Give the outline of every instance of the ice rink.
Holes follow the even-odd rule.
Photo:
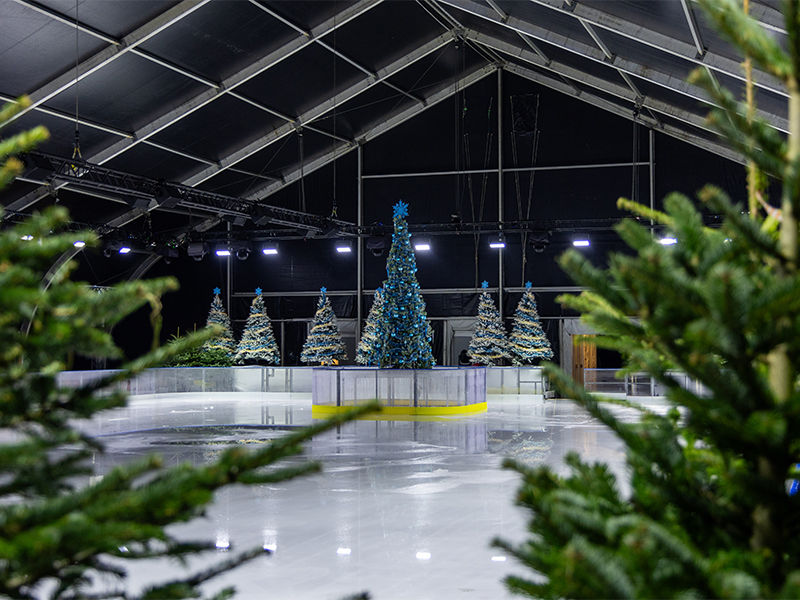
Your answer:
[[[519,477],[500,466],[505,456],[530,464],[548,464],[562,472],[564,455],[573,449],[586,458],[611,463],[619,474],[625,471],[620,444],[612,434],[568,400],[540,400],[528,396],[490,395],[487,414],[431,420],[361,420],[316,437],[307,447],[307,457],[322,462],[324,472],[277,485],[230,488],[219,493],[207,516],[172,530],[189,539],[216,539],[219,559],[236,550],[259,545],[274,551],[216,580],[209,590],[234,584],[240,598],[337,599],[366,589],[374,599],[510,599],[502,583],[504,575],[526,571],[490,543],[494,536],[516,541],[524,538],[526,515],[513,504]],[[87,425],[88,432],[102,436],[109,453],[96,459],[98,472],[148,453],[161,453],[168,464],[206,462],[231,444],[258,445],[312,421],[310,394],[186,394],[132,397],[129,407],[108,412]],[[177,564],[148,562],[130,570],[133,584],[176,576]]]

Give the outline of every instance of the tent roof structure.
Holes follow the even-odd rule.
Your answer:
[[[698,6],[690,0],[362,0],[331,1],[249,0],[11,0],[0,4],[0,100],[9,101],[27,93],[33,102],[3,132],[10,133],[44,123],[53,135],[21,178],[0,196],[8,218],[51,202],[60,190],[96,200],[90,208],[71,207],[76,220],[90,223],[102,232],[123,227],[145,215],[159,215],[166,228],[191,213],[193,222],[182,234],[218,226],[226,218],[320,233],[329,225],[307,211],[282,209],[270,200],[279,191],[501,69],[736,162],[742,158],[710,132],[704,120],[705,91],[685,81],[692,68],[702,67],[735,93],[743,92],[742,56],[715,32]],[[782,84],[764,72],[755,71],[758,114],[780,131],[787,132],[787,94]],[[787,41],[777,0],[751,1],[751,12],[782,45]],[[81,164],[71,161],[78,129]]]

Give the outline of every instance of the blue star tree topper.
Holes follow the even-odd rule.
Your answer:
[[[489,284],[487,280],[485,280],[481,283],[481,287],[484,289],[487,289]]]
[[[215,287],[213,290],[214,295],[218,295],[221,293],[221,289],[219,287]]]
[[[258,287],[255,289],[255,293],[258,297],[259,296],[262,294],[262,288]]]

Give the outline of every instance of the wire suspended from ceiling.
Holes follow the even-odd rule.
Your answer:
[[[332,54],[333,62],[333,106],[332,110],[333,126],[333,138],[336,139],[336,119],[337,87],[336,66],[337,61],[336,48],[336,41],[337,33],[336,18],[334,15],[333,26],[333,50]],[[336,166],[337,153],[336,142],[334,142],[333,173],[333,186],[332,195],[331,218],[338,218],[338,209],[336,191],[336,180],[337,164]]]
[[[80,147],[79,124],[79,26],[79,0],[75,0],[75,81],[74,85],[75,101],[75,126],[72,159],[82,159]]]
[[[512,127],[511,142],[514,167],[519,167],[517,137],[531,137],[531,150],[530,167],[536,167],[540,134],[538,124],[540,104],[540,94],[534,94],[535,101],[530,101],[530,95],[510,97],[512,120]],[[519,171],[514,172],[517,212],[519,221],[529,221],[532,208],[533,188],[536,170],[531,170],[529,174],[527,204],[523,213]],[[529,232],[526,228],[521,231],[522,260],[521,283],[527,281],[526,270]]]

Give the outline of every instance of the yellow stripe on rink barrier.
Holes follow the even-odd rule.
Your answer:
[[[382,406],[380,412],[373,413],[360,417],[361,419],[372,420],[396,417],[413,416],[454,416],[481,413],[487,411],[488,407],[486,402],[457,406],[434,407],[428,406],[423,407],[405,406]],[[312,405],[312,418],[328,418],[342,413],[352,409],[355,405],[344,406]]]

